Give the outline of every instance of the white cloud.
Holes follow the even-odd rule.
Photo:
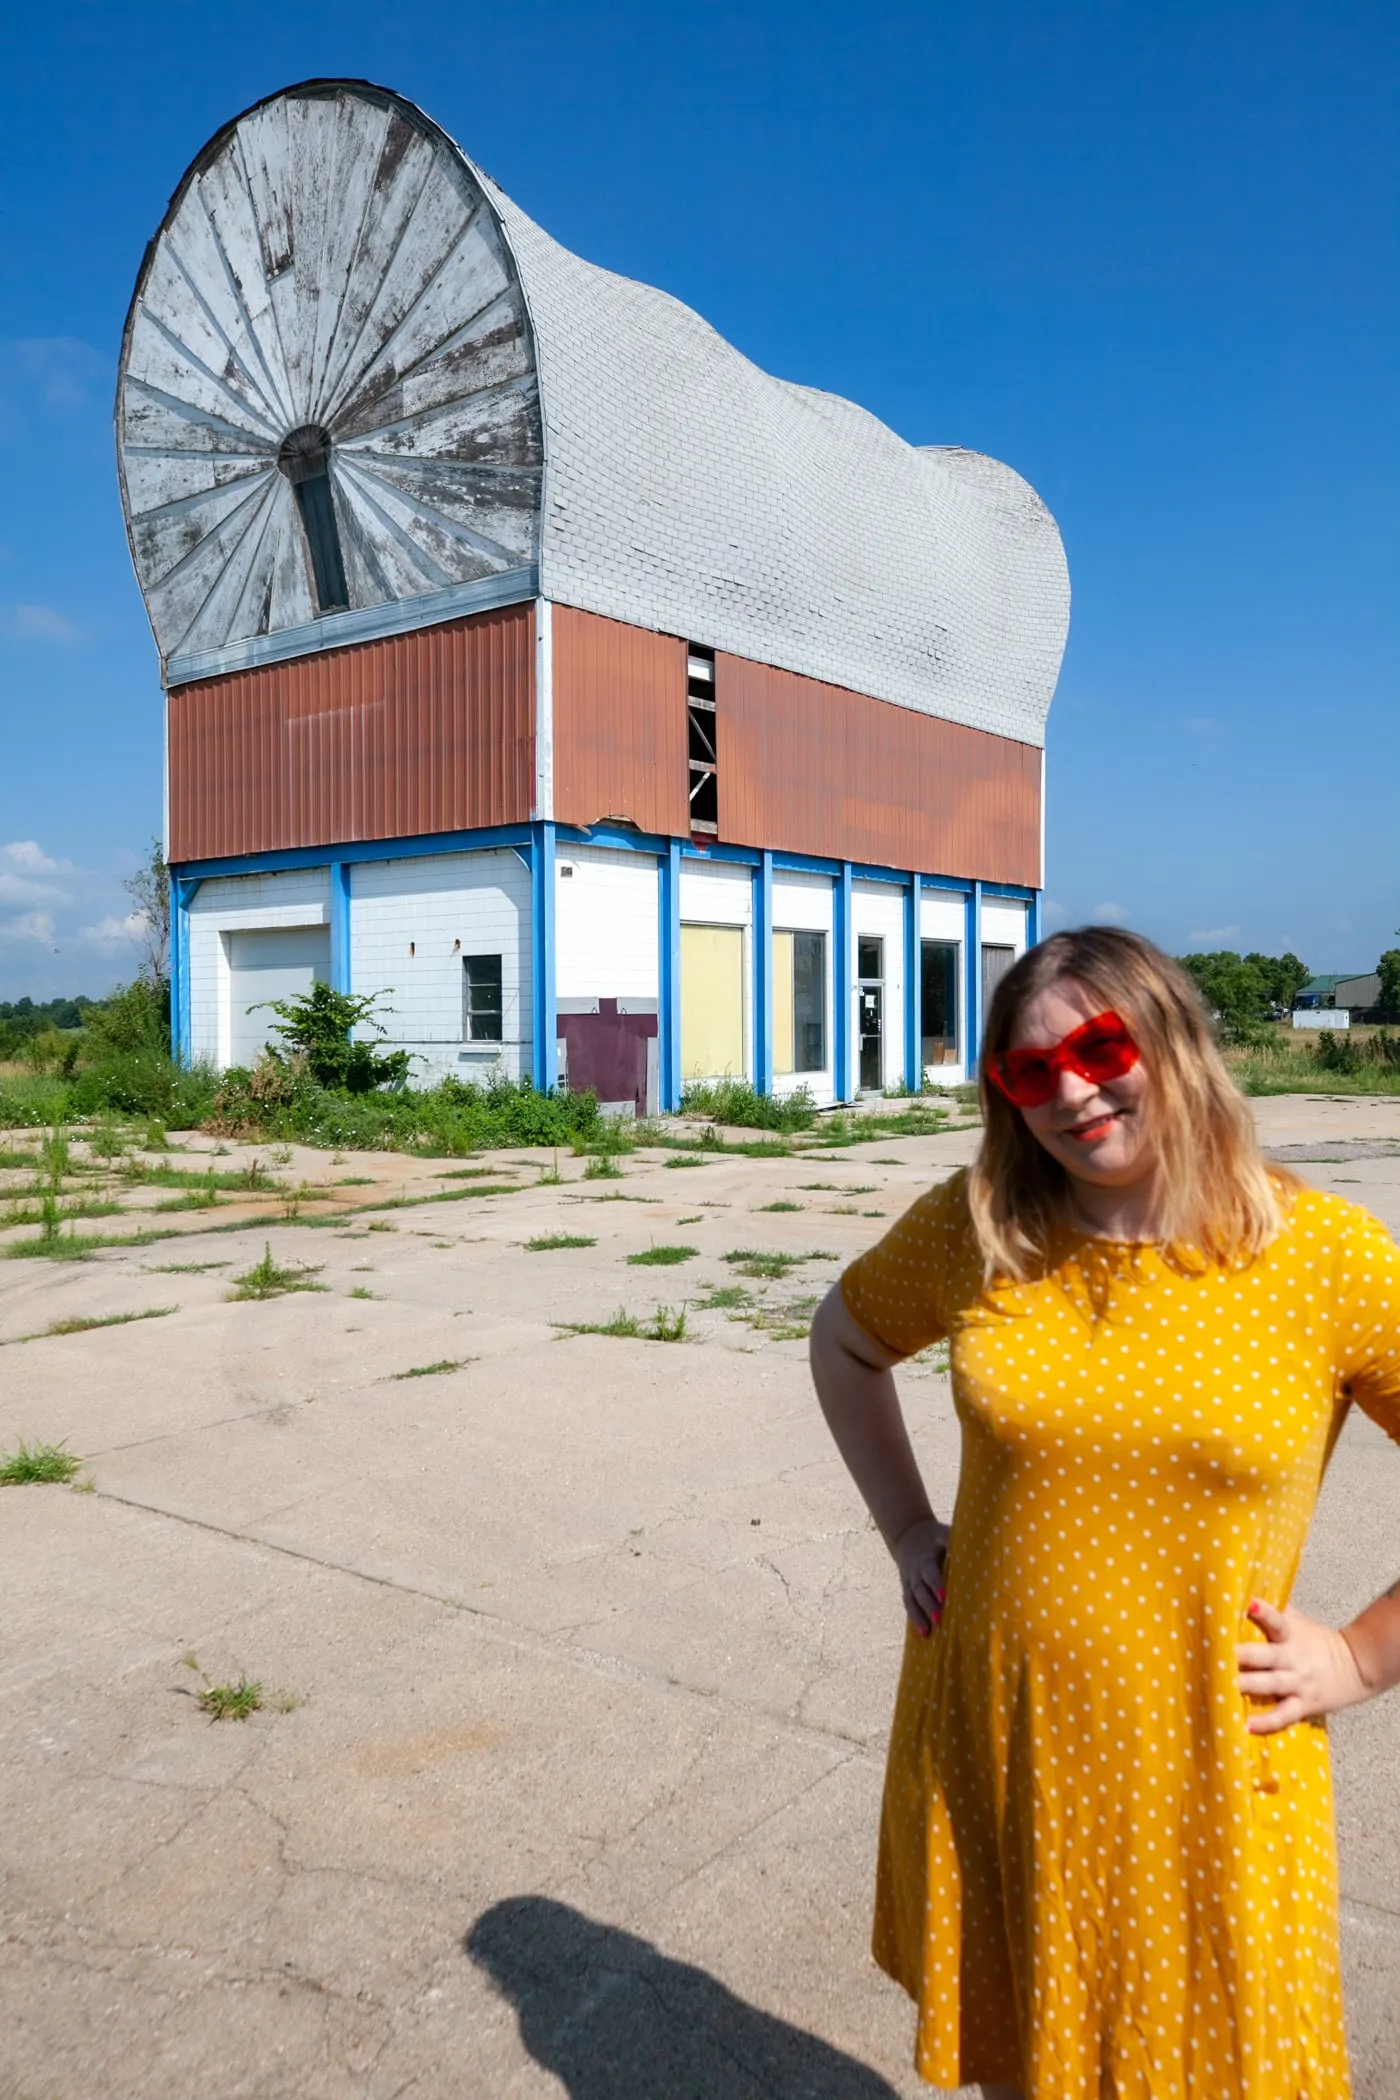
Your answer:
[[[7,861],[12,867],[28,869],[35,872],[56,873],[62,871],[71,871],[72,863],[57,861],[43,851],[35,840],[14,840],[0,846],[0,861]]]
[[[0,906],[37,904],[51,900],[62,901],[63,893],[50,884],[31,880],[8,872],[0,867]]]
[[[1188,938],[1194,942],[1200,942],[1208,948],[1217,948],[1240,939],[1242,931],[1239,925],[1229,925],[1210,929],[1192,929]]]
[[[1070,916],[1067,907],[1048,896],[1043,899],[1042,908],[1042,918],[1046,927],[1052,930],[1057,929],[1066,924]]]
[[[26,913],[7,921],[0,921],[0,940],[33,941],[46,946],[52,946],[54,937],[54,919],[50,913],[36,910]]]
[[[54,644],[65,647],[74,645],[82,639],[80,629],[68,616],[52,606],[33,603],[10,603],[0,614],[0,630],[10,639]]]
[[[1125,926],[1128,922],[1130,915],[1126,907],[1116,902],[1110,900],[1098,903],[1090,916],[1090,923],[1101,925],[1118,926]]]
[[[145,929],[145,916],[137,911],[133,911],[122,919],[110,913],[96,923],[80,930],[73,938],[74,944],[107,949],[125,942],[134,942],[140,939]]]

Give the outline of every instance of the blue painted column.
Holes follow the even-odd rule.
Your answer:
[[[853,962],[852,931],[852,864],[845,860],[834,884],[834,955],[833,978],[834,1036],[834,1085],[837,1101],[850,1102],[855,1094],[852,1050]]]
[[[351,885],[351,863],[333,860],[330,864],[330,979],[332,990],[347,995],[352,990],[350,933]]]
[[[673,1114],[679,1109],[682,1089],[681,1053],[680,871],[681,867],[681,841],[672,839],[659,863],[659,976],[658,1021],[661,1111]]]
[[[922,887],[920,873],[912,872],[904,899],[904,957],[905,1085],[911,1093],[921,1092],[923,1082],[922,1053],[922,1019],[921,1004],[922,982],[920,913]]]
[[[549,1092],[557,1085],[556,941],[555,936],[556,872],[556,828],[553,822],[541,822],[532,827],[531,860],[532,894],[532,987],[533,1083],[539,1092]]]
[[[169,950],[172,1058],[177,1064],[188,1067],[192,1061],[189,907],[200,881],[172,876],[170,888],[170,946]]]
[[[982,1026],[982,972],[981,927],[982,886],[981,880],[973,882],[966,900],[965,973],[966,985],[966,1011],[964,1025],[965,1076],[970,1081],[975,1078],[977,1061],[980,1054]]]
[[[1027,914],[1027,946],[1032,947],[1039,944],[1043,937],[1043,890],[1038,888],[1031,893]]]
[[[773,1022],[773,855],[765,848],[754,871],[753,889],[754,1073],[755,1090],[761,1094],[771,1094],[773,1090],[774,1043]]]

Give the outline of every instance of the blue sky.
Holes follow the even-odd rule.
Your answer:
[[[155,652],[126,556],[112,455],[111,404],[119,332],[143,249],[188,161],[216,127],[256,97],[309,74],[367,75],[417,99],[552,233],[584,256],[677,293],[770,371],[858,399],[915,443],[962,443],[1006,459],[1035,483],[1060,521],[1075,590],[1070,645],[1049,728],[1048,892],[1052,921],[1121,918],[1170,946],[1294,947],[1315,969],[1368,966],[1400,925],[1397,493],[1400,489],[1400,11],[1388,0],[1221,6],[965,0],[960,4],[574,4],[413,5],[74,6],[55,0],[0,29],[8,117],[0,135],[0,922],[0,996],[102,990],[134,967],[121,882],[160,823],[161,716]]]

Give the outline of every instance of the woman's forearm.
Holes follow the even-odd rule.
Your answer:
[[[1400,1580],[1342,1629],[1342,1636],[1351,1650],[1368,1693],[1374,1696],[1400,1684]]]
[[[888,1359],[852,1319],[836,1286],[818,1310],[811,1332],[811,1367],[820,1405],[837,1446],[879,1530],[890,1549],[909,1527],[931,1515],[928,1498],[906,1430]]]

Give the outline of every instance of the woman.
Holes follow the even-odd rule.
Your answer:
[[[1400,1250],[1368,1213],[1266,1166],[1188,979],[1141,937],[1094,928],[1055,936],[1023,957],[998,987],[988,1019],[980,1082],[985,1130],[975,1166],[935,1188],[840,1279],[813,1323],[813,1370],[826,1420],[898,1567],[909,1623],[884,1793],[873,1951],[918,2004],[917,2069],[932,2084],[1045,2100],[1343,2100],[1349,2089],[1341,2004],[1326,1714],[1400,1683],[1400,1583],[1338,1633],[1287,1606],[1324,1467],[1352,1400],[1400,1439]],[[891,1366],[946,1336],[964,1451],[951,1529],[933,1515],[901,1417]]]

